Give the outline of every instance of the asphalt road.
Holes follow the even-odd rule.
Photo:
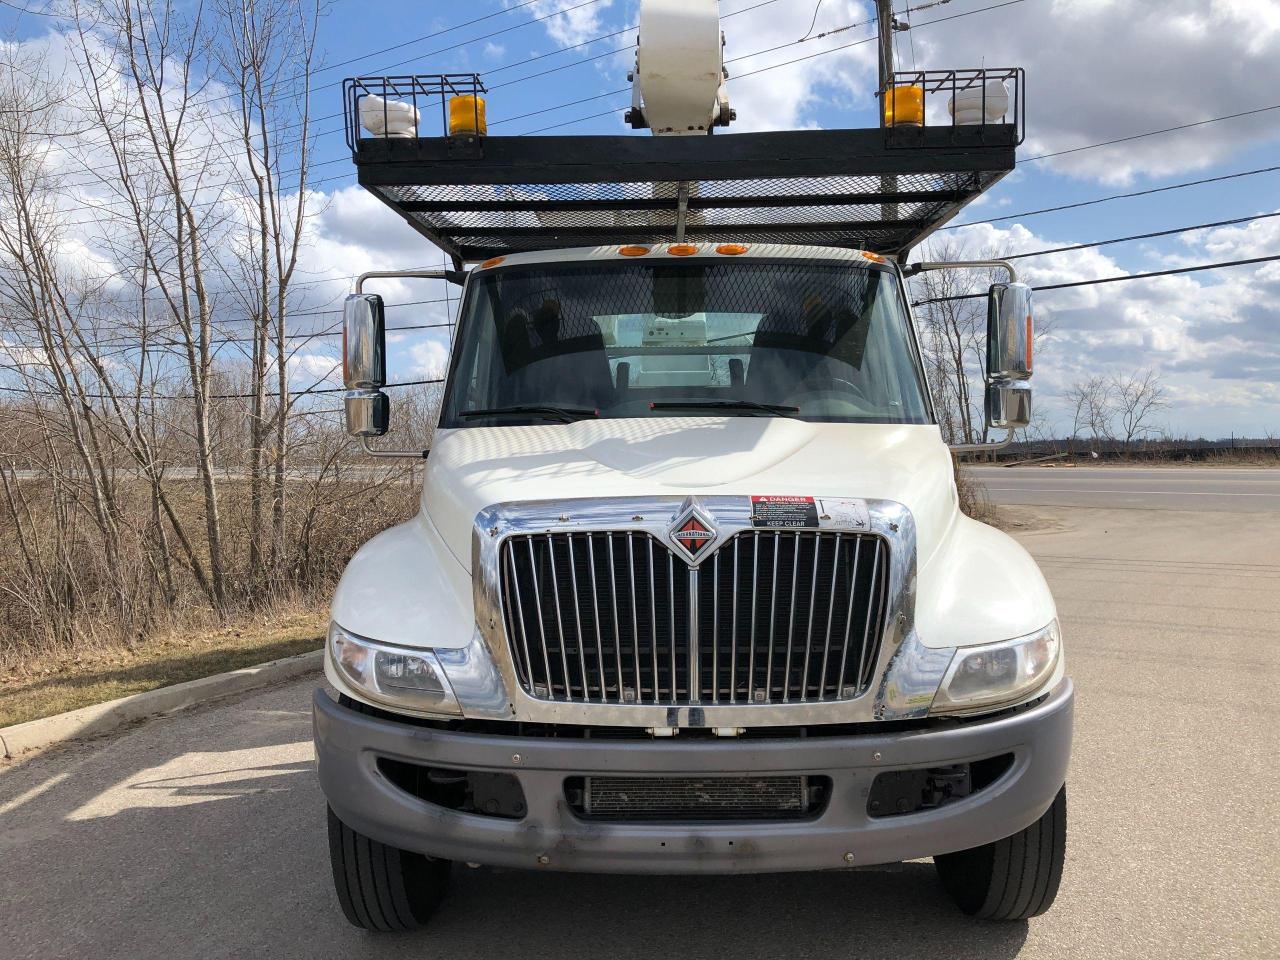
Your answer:
[[[1070,795],[1068,862],[1057,906],[1031,923],[988,925],[968,920],[950,907],[926,862],[877,871],[708,879],[603,877],[460,869],[442,912],[428,931],[398,938],[364,934],[346,926],[330,888],[321,797],[314,776],[307,707],[313,681],[293,683],[228,703],[143,725],[114,738],[47,754],[0,771],[0,955],[6,959],[432,957],[469,958],[856,957],[941,960],[1025,958],[1263,958],[1280,951],[1280,778],[1277,691],[1280,668],[1280,514],[1012,508],[1018,537],[1039,557],[1058,599],[1079,699]]]
[[[1253,468],[1231,469],[1212,467],[1169,468],[1111,467],[1008,467],[972,466],[968,471],[983,484],[996,504],[1112,507],[1193,511],[1280,512],[1280,469]]]

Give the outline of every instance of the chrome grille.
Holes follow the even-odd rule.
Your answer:
[[[889,548],[878,535],[808,531],[743,531],[727,540],[697,568],[691,568],[658,539],[645,532],[567,532],[514,536],[504,542],[501,558],[501,587],[507,635],[518,680],[526,692],[539,699],[575,702],[658,704],[765,704],[846,700],[860,696],[870,685],[885,624]]]

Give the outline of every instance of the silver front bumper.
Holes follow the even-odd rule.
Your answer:
[[[314,729],[321,784],[330,806],[347,825],[383,843],[441,858],[500,866],[610,873],[728,873],[812,870],[904,861],[973,847],[1012,835],[1036,821],[1050,805],[1066,777],[1071,741],[1074,688],[1066,679],[1035,707],[1001,717],[896,733],[798,739],[687,741],[676,739],[601,741],[455,733],[372,717],[341,706],[320,689],[314,698]],[[565,802],[564,781],[569,777],[619,775],[709,776],[718,774],[805,774],[831,777],[833,792],[822,814],[808,820],[741,823],[604,823],[579,819]],[[461,770],[510,773],[520,780],[529,810],[522,820],[506,820],[455,811],[424,802],[394,786],[376,768],[379,756]],[[880,771],[974,761],[1005,753],[1014,754],[1013,764],[999,780],[973,795],[935,810],[875,819],[867,814],[867,791]]]

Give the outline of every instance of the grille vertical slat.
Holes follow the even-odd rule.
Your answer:
[[[711,673],[710,694],[714,703],[720,703],[719,664],[719,613],[720,605],[713,603],[712,663]],[[720,572],[720,557],[718,553],[713,556],[714,595],[719,596]]]
[[[630,597],[632,625],[631,644],[634,655],[635,677],[635,688],[634,695],[637,703],[643,703],[642,669],[641,671],[639,633],[637,612],[638,604],[638,595],[636,591],[636,582],[633,535],[628,531],[627,538],[627,546],[630,576]]]
[[[554,545],[557,538],[546,538],[544,542],[547,548],[547,564],[550,570],[552,587],[552,603],[555,614],[557,632],[560,640],[559,653],[563,672],[561,677],[566,699],[574,699],[569,669],[567,645],[564,632],[562,609],[560,594],[559,578],[556,568],[556,561]]]
[[[838,689],[842,689],[846,675],[848,655],[851,638],[851,633],[854,616],[854,602],[856,594],[857,575],[861,551],[862,539],[856,537],[846,615],[844,642],[842,646],[840,670],[837,681]]]
[[[670,621],[670,627],[667,639],[670,649],[670,701],[674,703],[678,702],[677,679],[678,669],[676,648],[677,644],[677,609],[675,583],[674,556],[668,552],[668,606]]]
[[[833,571],[831,589],[831,597],[827,605],[827,618],[822,660],[818,691],[819,700],[826,696],[826,683],[831,652],[833,617],[836,609],[835,596],[839,568],[840,552],[843,541],[841,534],[836,534],[832,567]]]
[[[572,532],[523,535],[504,542],[499,567],[506,630],[517,679],[536,698],[574,702],[666,704],[823,702],[852,699],[868,690],[875,668],[888,609],[888,545],[874,535],[806,530],[748,531],[732,536],[695,569],[648,532]]]
[[[619,703],[623,702],[625,686],[625,668],[623,664],[623,658],[621,642],[621,631],[617,600],[617,586],[618,582],[616,572],[613,534],[609,532],[606,536],[606,547],[608,559],[612,617],[614,630],[615,674],[617,681],[617,699]]]
[[[732,540],[734,552],[732,604],[731,667],[729,688],[730,694],[730,703],[736,703],[737,678],[738,626],[739,576],[739,544],[741,538],[736,537]]]
[[[583,691],[583,700],[591,700],[591,684],[588,678],[586,659],[586,639],[582,626],[582,620],[577,577],[577,565],[575,561],[574,539],[573,535],[567,538],[570,576],[572,591],[574,610],[575,644],[577,648],[578,662]],[[601,679],[601,690],[604,683]]]
[[[596,638],[598,675],[600,684],[600,698],[602,703],[607,702],[607,679],[601,627],[601,613],[599,600],[594,547],[594,536],[589,534],[586,538],[592,597],[592,612]]]
[[[874,596],[870,596],[866,605],[866,616],[858,677],[860,682],[865,675],[867,668],[868,641],[870,637],[873,624],[873,614],[879,605]],[[879,566],[880,556],[880,549],[875,549],[873,556],[871,580],[874,581]]]

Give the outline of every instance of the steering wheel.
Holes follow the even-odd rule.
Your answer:
[[[845,403],[865,412],[870,406],[861,386],[849,380],[842,378],[824,377],[807,379],[801,383],[797,391],[788,398],[788,402],[803,408],[807,402],[822,402],[837,401]]]

